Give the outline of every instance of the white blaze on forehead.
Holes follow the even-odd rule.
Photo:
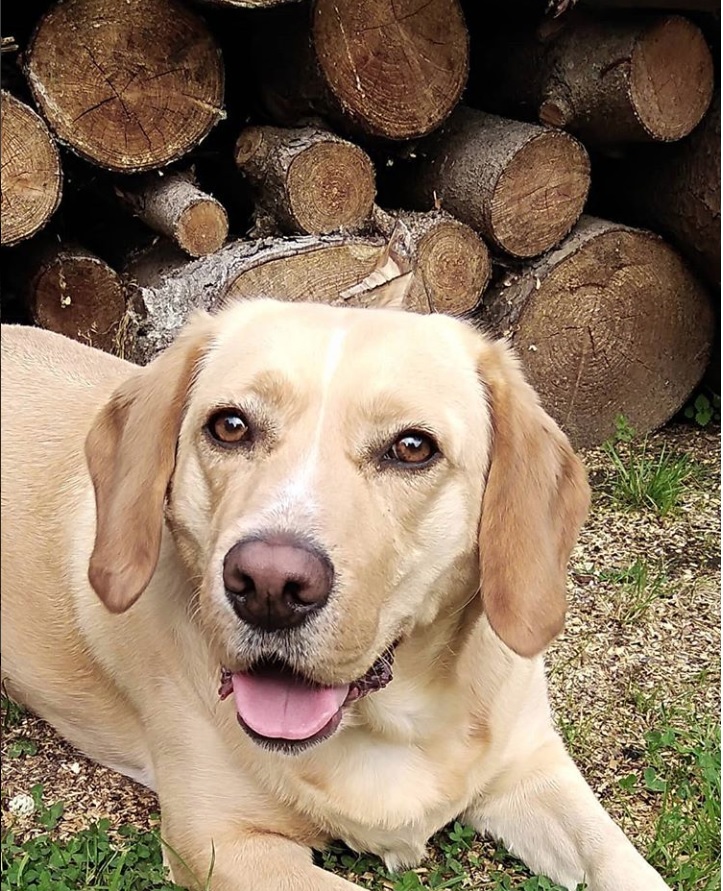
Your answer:
[[[314,480],[320,459],[322,440],[327,419],[330,389],[342,357],[348,332],[347,328],[338,328],[331,332],[327,347],[319,384],[318,414],[313,434],[300,464],[278,491],[270,507],[270,513],[276,516],[286,514],[290,508],[302,507],[311,513],[315,507],[314,490]]]
[[[311,449],[310,456],[314,458],[318,456],[328,404],[329,391],[343,354],[343,348],[348,332],[346,328],[336,330],[332,333],[325,358],[323,374],[321,382],[321,399],[318,418]]]

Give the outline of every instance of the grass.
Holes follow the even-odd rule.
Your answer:
[[[567,707],[561,712],[556,715],[556,727],[563,740],[568,751],[577,764],[583,762],[586,754],[596,744],[598,728],[593,717],[586,714],[584,709],[571,698],[567,703]]]
[[[168,881],[162,861],[161,844],[157,834],[153,832],[140,832],[130,827],[119,829],[120,841],[109,836],[109,821],[104,820],[62,842],[54,840],[48,833],[16,845],[12,831],[2,838],[2,891],[74,891],[92,888],[96,891],[174,891],[177,887]]]
[[[44,802],[42,785],[38,784],[31,788],[29,796],[22,796],[32,811],[34,823],[45,831],[38,836],[18,843],[12,830],[3,831],[1,848],[0,891],[78,891],[91,888],[101,891],[180,891],[179,887],[170,881],[162,853],[164,843],[157,831],[141,831],[132,826],[124,826],[110,833],[110,820],[102,820],[66,839],[60,840],[52,835],[65,811],[62,800],[48,805]],[[196,877],[192,891],[209,891],[214,859],[213,852],[208,876],[202,881]],[[169,845],[165,845],[185,867],[185,862]],[[7,810],[12,812],[12,799]]]
[[[356,854],[341,844],[333,845],[321,854],[321,864],[327,869],[357,882],[371,891],[440,891],[444,889],[470,889],[483,887],[492,891],[565,891],[561,887],[542,876],[531,876],[520,861],[512,857],[500,845],[490,853],[487,843],[482,843],[473,829],[456,822],[437,833],[430,842],[430,860],[422,866],[394,875],[387,873],[379,859],[369,856]],[[478,877],[486,870],[487,877],[484,885],[480,885]],[[490,857],[494,865],[489,869]]]
[[[655,601],[668,593],[667,578],[661,567],[653,567],[647,561],[638,557],[630,564],[622,569],[599,572],[600,581],[613,583],[614,617],[623,625],[638,622],[644,617],[650,607]]]
[[[162,859],[161,843],[156,831],[141,832],[131,827],[122,827],[112,837],[109,833],[110,823],[105,819],[61,842],[53,834],[63,814],[63,802],[45,803],[41,784],[31,787],[26,805],[33,810],[33,823],[42,832],[38,837],[18,842],[12,829],[3,832],[0,855],[0,891],[75,891],[92,888],[96,891],[174,891],[177,887],[168,881]],[[25,713],[23,709],[3,694],[0,703],[3,730],[18,727]],[[25,736],[19,736],[8,745],[5,755],[10,758],[21,758],[34,755],[37,751],[37,742]]]
[[[664,517],[677,507],[684,491],[684,487],[694,474],[694,464],[686,455],[674,456],[664,444],[656,455],[650,455],[647,437],[638,443],[607,442],[603,447],[612,464],[612,497],[616,504],[623,508],[646,509],[655,511],[660,517]]]
[[[23,708],[18,704],[14,702],[3,693],[0,699],[0,710],[2,713],[2,728],[5,730],[16,726],[21,722],[22,718],[25,713]]]
[[[637,769],[617,779],[616,804],[634,820],[631,808],[643,795],[651,800],[657,814],[654,822],[652,836],[644,852],[648,860],[667,880],[674,891],[719,891],[721,884],[721,726],[716,716],[697,713],[691,697],[666,705],[660,704],[657,694],[635,689],[630,694],[631,706],[644,715],[648,730],[643,733],[643,745],[637,755]],[[595,728],[575,718],[559,721],[559,730],[575,760],[581,763],[591,735],[596,739]]]
[[[59,842],[49,832],[18,844],[11,830],[2,838],[2,891],[76,891],[91,888],[101,891],[177,891],[178,887],[168,880],[162,857],[162,843],[156,831],[142,832],[132,827],[123,827],[111,834],[109,821],[103,820],[67,839]],[[477,836],[471,828],[456,823],[436,835],[434,842],[435,860],[431,864],[396,875],[387,874],[378,858],[356,854],[341,845],[333,845],[320,855],[322,866],[332,871],[364,883],[360,886],[379,891],[441,891],[445,889],[467,889],[479,887],[470,877],[480,863],[480,855],[475,852]],[[490,891],[564,891],[545,877],[530,876],[521,864],[499,847],[492,857],[499,866],[485,886]],[[62,813],[62,803],[56,803],[49,808],[40,808],[37,813],[41,818]],[[208,887],[208,881],[198,885],[202,889]]]
[[[652,839],[646,852],[647,858],[668,880],[672,888],[678,891],[719,891],[721,883],[720,821],[721,817],[721,729],[719,721],[713,715],[697,713],[690,699],[667,706],[654,703],[645,692],[633,698],[640,707],[649,709],[647,720],[654,727],[644,734],[645,747],[638,770],[620,779],[618,785],[630,799],[645,793],[660,800]]]

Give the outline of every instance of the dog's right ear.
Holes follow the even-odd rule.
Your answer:
[[[175,465],[176,446],[191,381],[210,339],[212,328],[212,317],[202,312],[193,318],[175,342],[146,367],[138,370],[117,389],[96,417],[86,439],[85,452],[96,499],[96,537],[89,568],[89,580],[100,599],[111,612],[122,613],[134,603],[146,588],[154,572],[160,551],[165,496]]]

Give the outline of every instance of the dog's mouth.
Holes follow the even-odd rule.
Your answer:
[[[385,687],[392,679],[392,667],[396,643],[377,659],[363,676],[349,684],[334,686],[323,686],[312,682],[294,671],[281,660],[267,659],[258,662],[246,672],[234,672],[222,667],[219,695],[222,700],[233,694],[239,723],[251,738],[268,748],[290,752],[300,751],[331,736],[339,727],[344,706]]]

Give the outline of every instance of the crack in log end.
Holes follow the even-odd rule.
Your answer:
[[[587,365],[586,361],[587,357],[585,342],[583,339],[575,379],[572,391],[569,397],[567,411],[565,417],[565,428],[569,425],[570,419],[576,406],[576,401],[584,371]]]
[[[60,156],[53,137],[42,119],[30,108],[3,89],[1,99],[2,126],[0,130],[2,166],[0,184],[0,237],[3,245],[13,245],[34,235],[47,223],[58,207],[62,193],[63,179]]]
[[[317,0],[312,27],[312,42],[326,86],[345,115],[356,127],[370,134],[396,140],[421,136],[440,125],[458,101],[466,81],[468,66],[468,39],[464,20],[458,0],[428,0],[403,12],[392,0]]]
[[[163,166],[198,144],[223,115],[223,71],[219,51],[201,19],[174,0],[125,0],[121,14],[115,0],[66,0],[51,7],[39,23],[26,53],[25,68],[35,99],[60,139],[83,157],[110,170],[133,172]],[[73,34],[73,53],[67,52],[67,34]]]
[[[489,230],[496,244],[504,250],[518,257],[534,256],[551,248],[567,235],[580,217],[588,193],[590,178],[590,167],[587,154],[581,144],[563,132],[530,129],[526,139],[502,171],[495,187],[489,211]]]

